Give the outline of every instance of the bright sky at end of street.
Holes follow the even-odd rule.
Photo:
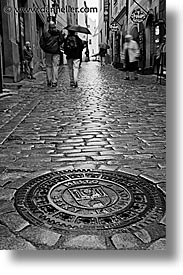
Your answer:
[[[99,1],[101,0],[85,0],[87,5],[87,7],[91,8],[89,7],[97,8],[97,9],[99,12]],[[98,12],[96,14],[96,12],[94,13],[88,13],[88,17],[92,19],[92,20],[96,20],[96,21],[98,25]],[[84,0],[82,1],[80,1],[80,3],[81,7],[84,7]]]

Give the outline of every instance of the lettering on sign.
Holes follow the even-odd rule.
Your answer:
[[[110,25],[110,30],[113,32],[117,32],[119,30],[119,26],[115,23],[114,23]]]
[[[147,15],[146,13],[139,8],[134,10],[133,11],[131,15],[130,18],[134,23],[140,23],[144,21],[146,19]]]

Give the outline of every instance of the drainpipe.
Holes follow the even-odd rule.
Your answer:
[[[87,35],[87,40],[86,53],[87,61],[90,61],[89,54],[88,39],[88,33]],[[88,27],[88,16],[86,12],[85,14],[85,22],[87,29]],[[88,8],[85,0],[84,3],[85,8]]]

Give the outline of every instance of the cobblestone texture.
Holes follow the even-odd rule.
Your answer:
[[[105,237],[96,236],[88,235],[79,235],[81,236],[73,237],[69,237],[63,244],[63,248],[72,249],[100,249],[100,250],[104,249],[105,250],[107,248],[106,245]]]
[[[45,72],[37,73],[37,81],[22,81],[22,88],[8,96],[0,98],[1,103],[0,112],[0,240],[0,249],[52,249],[56,248],[63,249],[117,249],[129,250],[148,249],[152,250],[165,249],[165,217],[160,224],[150,226],[133,234],[129,233],[118,234],[110,237],[111,247],[107,245],[108,241],[104,237],[85,235],[75,237],[68,235],[62,238],[57,234],[31,225],[18,215],[14,207],[14,192],[30,179],[52,171],[70,169],[98,169],[122,171],[147,178],[154,182],[165,192],[166,188],[166,165],[165,161],[166,149],[166,95],[165,86],[157,84],[155,78],[146,76],[140,76],[138,81],[123,81],[124,73],[115,69],[111,66],[101,66],[97,63],[93,62],[83,65],[80,71],[79,88],[74,89],[69,87],[68,71],[66,65],[61,69],[58,89],[45,88]]]

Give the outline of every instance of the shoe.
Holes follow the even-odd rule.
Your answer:
[[[57,83],[52,83],[52,87],[54,88],[57,87]]]
[[[47,86],[50,87],[52,86],[52,83],[51,82],[47,82]]]
[[[125,77],[124,80],[129,80],[130,78],[129,77]]]
[[[35,80],[37,79],[33,76],[31,76],[32,81],[33,80]]]
[[[77,83],[71,82],[70,85],[71,87],[76,88],[78,87],[78,83],[76,82]]]
[[[138,80],[138,77],[136,76],[135,75],[134,80]]]

